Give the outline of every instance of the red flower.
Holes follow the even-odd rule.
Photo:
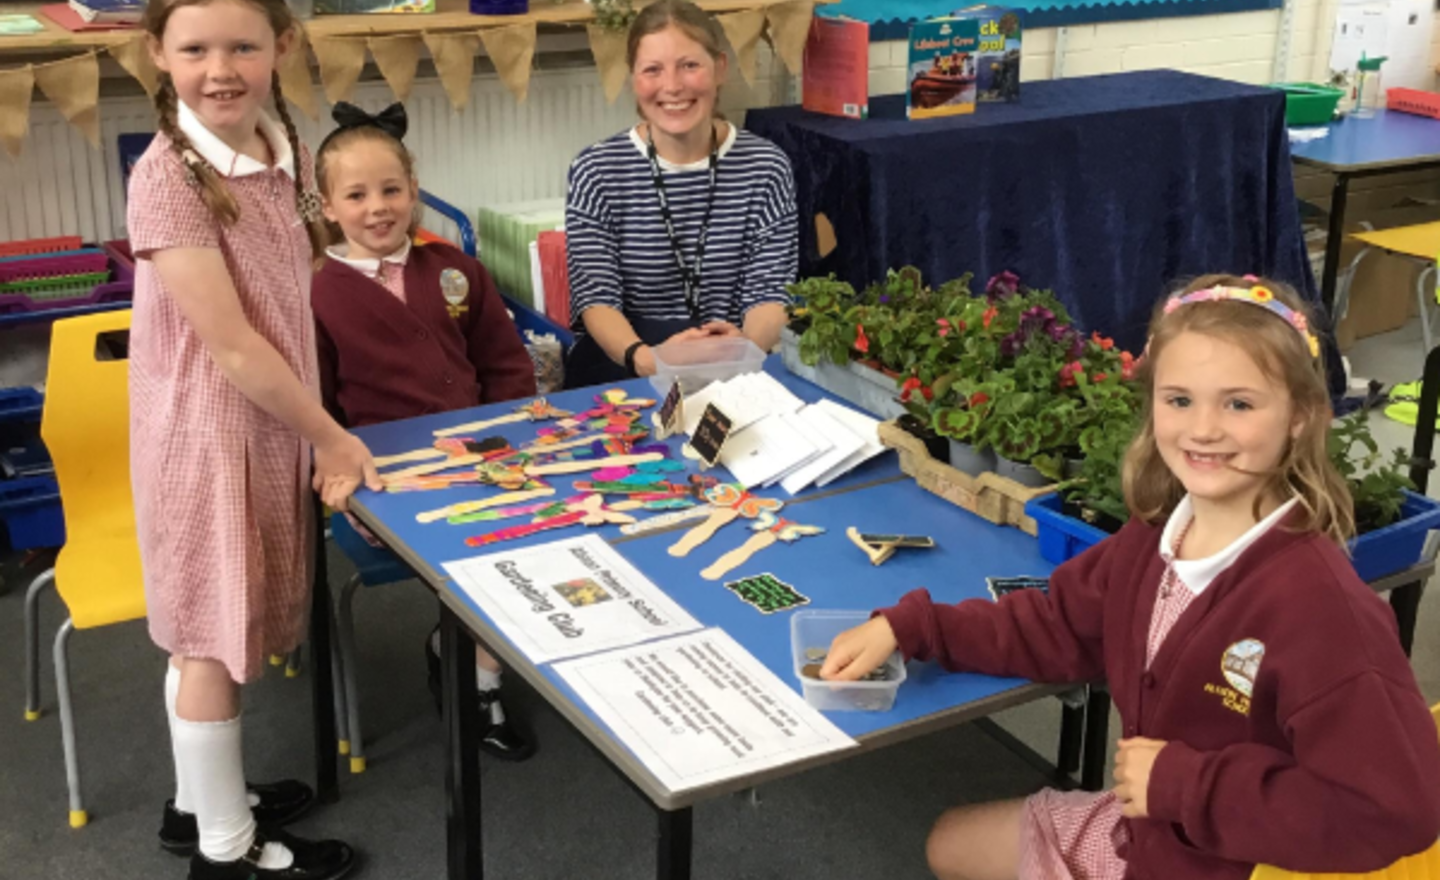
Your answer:
[[[921,388],[922,384],[917,377],[912,376],[906,379],[901,388],[900,401],[909,401],[914,391]]]
[[[1078,374],[1083,375],[1084,371],[1083,365],[1079,361],[1075,361],[1062,366],[1059,371],[1059,381],[1061,387],[1072,387],[1077,383],[1076,376]]]
[[[1093,341],[1103,350],[1111,350],[1114,346],[1114,342],[1112,338],[1102,337],[1097,331],[1091,334]]]
[[[952,328],[948,319],[942,318],[937,319],[937,326],[939,327],[938,334],[941,338],[948,336]]]
[[[983,405],[989,401],[988,395],[983,392],[977,392],[970,396],[968,403],[970,408],[973,409]]]
[[[1092,381],[1097,383],[1102,382],[1107,378],[1107,374],[1103,372],[1096,372],[1092,377]]]
[[[983,313],[983,326],[986,330],[989,328],[993,320],[998,314],[998,308],[991,306]]]
[[[868,353],[869,349],[869,341],[863,329],[863,325],[857,324],[856,327],[857,336],[854,344],[854,348],[861,353]]]
[[[934,396],[932,389],[928,386],[923,386],[919,387],[922,394],[927,402],[932,401]]]
[[[1132,354],[1127,351],[1121,351],[1121,364],[1122,368],[1121,373],[1122,380],[1127,381],[1133,380],[1138,363]]]

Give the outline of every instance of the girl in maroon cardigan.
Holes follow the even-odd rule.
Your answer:
[[[342,234],[343,242],[330,248],[312,286],[321,382],[325,401],[342,423],[354,427],[535,395],[533,365],[487,271],[478,261],[445,244],[412,245],[417,226],[418,188],[411,156],[401,141],[407,125],[403,105],[396,104],[374,117],[342,101],[333,112],[339,127],[327,137],[316,154],[316,173],[325,216]],[[477,680],[483,731],[481,748],[508,761],[527,758],[534,749],[506,719],[499,699],[500,665],[477,644]],[[432,690],[438,694],[438,629],[427,648]]]
[[[1251,277],[1207,276],[1166,300],[1156,312],[1141,376],[1147,390],[1147,415],[1125,458],[1125,493],[1133,518],[1119,533],[1055,570],[1048,590],[1013,593],[1000,600],[936,605],[922,588],[834,641],[821,674],[828,679],[857,680],[899,648],[906,658],[935,659],[948,669],[1067,683],[1107,680],[1123,723],[1111,792],[1043,792],[1023,800],[954,808],[939,819],[926,846],[931,869],[941,878],[1164,878],[1170,880],[1245,880],[1258,862],[1303,872],[1365,872],[1430,847],[1440,834],[1440,744],[1386,606],[1356,575],[1343,547],[1355,529],[1351,497],[1325,451],[1331,415],[1318,347],[1297,296],[1285,286]]]

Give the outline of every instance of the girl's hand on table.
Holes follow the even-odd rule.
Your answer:
[[[899,646],[888,620],[882,615],[878,615],[865,623],[840,634],[833,641],[819,674],[823,680],[852,681],[858,680],[883,664]]]

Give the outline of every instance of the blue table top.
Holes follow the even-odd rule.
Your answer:
[[[908,590],[923,585],[944,602],[988,596],[985,576],[1047,575],[1052,567],[1039,556],[1037,541],[1017,530],[990,524],[926,492],[899,473],[896,457],[888,452],[818,492],[812,489],[790,499],[780,490],[763,493],[786,500],[786,517],[827,528],[825,534],[766,549],[732,576],[770,572],[810,598],[809,609],[868,610],[893,604]],[[445,576],[442,563],[479,554],[463,544],[464,536],[497,527],[492,522],[459,527],[443,523],[417,524],[413,515],[454,502],[493,494],[498,490],[471,488],[396,494],[358,493],[356,512],[427,580],[491,648],[535,685],[639,786],[669,809],[759,781],[746,778],[671,798],[548,665],[535,668],[500,634],[486,614]],[[665,552],[681,531],[625,538],[611,525],[600,534],[703,625],[723,628],[781,679],[800,691],[790,659],[790,612],[764,616],[728,592],[721,582],[705,582],[698,572],[724,552],[742,543],[751,533],[734,523],[682,560]],[[847,733],[879,744],[926,728],[924,724],[970,708],[978,716],[1036,696],[1023,680],[947,674],[932,665],[912,663],[893,709],[885,713],[829,713],[831,720]],[[357,432],[378,456],[428,446],[432,429],[509,412],[511,403],[368,427]],[[874,567],[844,534],[849,525],[864,531],[931,535],[939,544],[933,551],[901,550],[881,567]],[[811,402],[827,395],[820,388],[786,373],[774,357],[765,366],[801,398]],[[600,388],[551,395],[554,404],[578,411]],[[577,536],[578,529],[565,529],[507,543],[508,549]],[[532,437],[537,424],[504,425],[498,432],[517,442]],[[651,396],[647,382],[636,380],[621,385],[633,394]],[[557,498],[567,497],[569,477],[555,479]]]
[[[1295,161],[1341,172],[1403,167],[1431,162],[1440,162],[1440,121],[1408,113],[1380,110],[1373,117],[1363,118],[1352,115],[1326,126],[1329,132],[1325,137],[1291,145],[1291,155]]]

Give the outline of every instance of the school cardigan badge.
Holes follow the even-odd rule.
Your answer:
[[[442,294],[447,303],[447,310],[452,319],[458,319],[464,312],[468,311],[467,301],[469,292],[469,283],[463,272],[454,268],[446,268],[441,272],[439,280]]]
[[[1221,665],[1222,673],[1231,686],[1248,698],[1253,697],[1254,686],[1265,652],[1264,642],[1250,638],[1231,644],[1224,653]]]

